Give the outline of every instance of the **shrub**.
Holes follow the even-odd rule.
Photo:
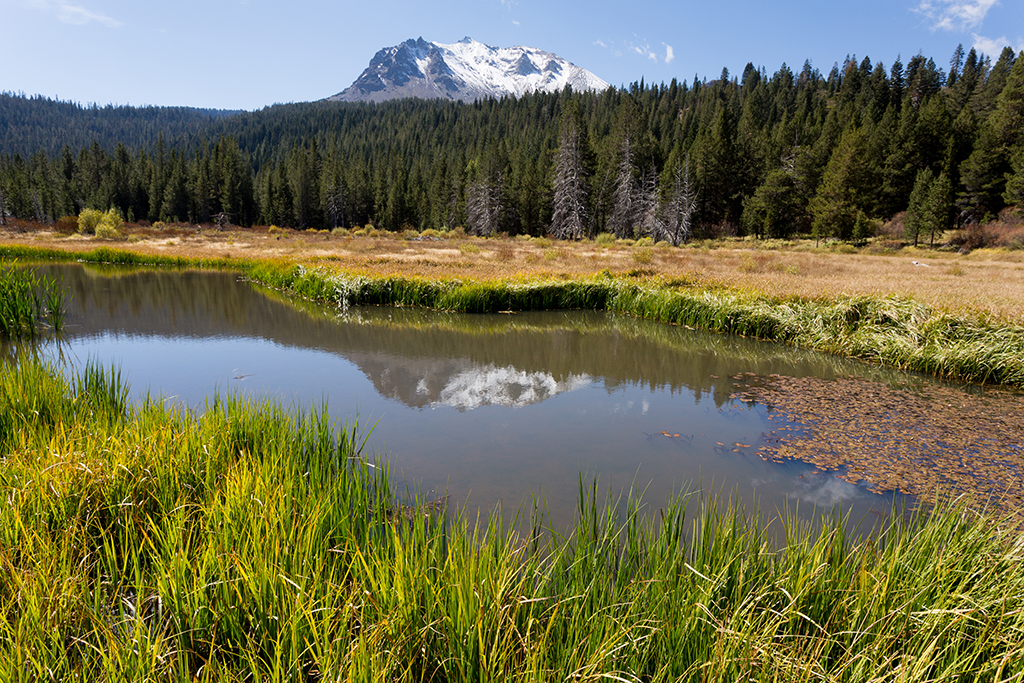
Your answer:
[[[632,258],[635,263],[642,264],[650,264],[653,260],[653,249],[649,246],[641,246],[635,248],[632,253]]]
[[[1024,247],[1024,224],[1013,210],[1004,210],[1000,215],[998,220],[983,224],[975,223],[968,224],[954,234],[950,241],[951,245],[959,247],[960,253],[966,253],[976,249],[1000,247],[1018,249]]]
[[[596,244],[604,246],[608,246],[615,243],[616,239],[612,233],[602,232],[597,235],[594,240]]]
[[[350,236],[351,233],[349,229],[341,227],[335,227],[331,232],[335,235],[339,236],[344,237]]]
[[[166,223],[162,221],[156,221],[152,226],[153,229],[158,230],[165,230],[167,227]]]
[[[77,227],[79,233],[86,234],[95,234],[96,228],[104,216],[103,212],[96,209],[83,209],[80,213],[77,220]]]
[[[654,240],[650,237],[643,237],[636,240],[635,246],[651,246],[654,244]]]
[[[112,208],[105,213],[95,209],[83,209],[78,218],[78,231],[83,234],[94,234],[100,238],[109,239],[120,237],[120,231],[123,226],[124,222],[116,210]]]

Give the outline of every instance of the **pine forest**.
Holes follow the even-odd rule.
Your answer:
[[[923,55],[888,65],[850,56],[825,75],[806,62],[798,72],[784,64],[772,74],[749,63],[739,77],[724,70],[718,79],[654,85],[639,83],[598,93],[564,92],[467,103],[405,99],[376,104],[319,102],[277,105],[253,112],[217,112],[176,108],[88,107],[7,93],[0,95],[0,216],[51,223],[85,209],[114,210],[129,222],[256,225],[318,230],[372,225],[389,231],[462,228],[475,235],[526,234],[578,240],[604,233],[680,244],[690,239],[733,234],[778,239],[799,235],[856,242],[872,235],[881,223],[902,212],[908,239],[926,241],[946,230],[992,219],[1006,206],[1024,206],[1024,56],[1007,47],[995,61],[958,47],[944,69]]]

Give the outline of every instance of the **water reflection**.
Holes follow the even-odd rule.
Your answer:
[[[245,391],[307,406],[326,398],[339,419],[358,413],[362,423],[377,423],[370,444],[386,451],[396,473],[429,496],[447,493],[456,504],[487,509],[497,501],[513,509],[536,496],[545,500],[555,520],[571,519],[581,472],[616,491],[635,483],[655,505],[687,482],[729,489],[769,510],[800,499],[804,510],[841,503],[854,508],[853,516],[887,511],[893,497],[876,496],[802,463],[768,464],[756,454],[765,434],[778,426],[768,407],[734,401],[734,375],[745,373],[831,377],[856,375],[886,382],[906,382],[905,376],[879,368],[784,347],[591,312],[555,312],[484,316],[389,308],[334,310],[294,301],[241,281],[235,274],[63,266],[44,268],[63,282],[69,293],[67,344],[71,357],[119,363],[138,394],[149,391],[200,406],[213,390]]]

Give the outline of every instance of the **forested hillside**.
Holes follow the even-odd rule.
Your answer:
[[[317,103],[282,105],[193,124],[161,125],[159,116],[148,117],[110,147],[108,136],[86,144],[75,133],[51,132],[54,141],[68,141],[61,149],[39,142],[33,153],[7,152],[0,158],[0,192],[7,215],[49,221],[84,208],[117,209],[129,220],[209,222],[219,213],[239,225],[264,224],[318,229],[372,224],[392,230],[464,226],[475,233],[530,233],[577,239],[606,231],[625,237],[649,236],[677,243],[691,237],[727,233],[783,237],[799,232],[850,240],[870,235],[878,221],[907,210],[905,224],[915,237],[991,216],[1007,205],[1024,205],[1024,58],[1007,48],[994,63],[959,47],[945,69],[923,55],[889,65],[851,57],[824,75],[807,63],[797,72],[784,65],[771,74],[750,64],[739,77],[724,71],[717,80],[650,85],[642,83],[597,94],[564,92],[465,104],[410,99],[379,104]]]
[[[207,126],[216,119],[237,114],[231,111],[182,107],[84,106],[76,103],[54,100],[39,96],[31,97],[0,91],[0,154],[29,156],[38,151],[53,157],[66,146],[76,150],[96,142],[109,153],[119,142],[131,148],[152,147],[161,132],[167,141],[177,145],[187,146],[193,138],[198,139]]]

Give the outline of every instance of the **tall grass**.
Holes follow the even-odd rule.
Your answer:
[[[0,371],[0,476],[6,501],[0,515],[0,680],[321,681],[674,680],[1019,680],[1024,674],[1024,545],[1018,533],[959,507],[895,517],[867,538],[848,537],[846,520],[832,516],[812,527],[783,516],[779,531],[721,499],[693,492],[653,509],[632,495],[624,507],[581,478],[578,521],[570,531],[543,527],[541,509],[524,537],[496,511],[484,526],[420,506],[397,513],[397,499],[385,460],[363,456],[359,426],[332,424],[325,408],[294,414],[270,402],[215,395],[199,414],[155,400],[121,401],[127,390],[115,371],[92,366],[76,378],[34,359]]]
[[[46,329],[58,331],[63,327],[64,314],[63,309],[63,292],[54,280],[47,278],[40,279],[30,270],[14,267],[8,264],[0,264],[0,339],[36,338]]]

